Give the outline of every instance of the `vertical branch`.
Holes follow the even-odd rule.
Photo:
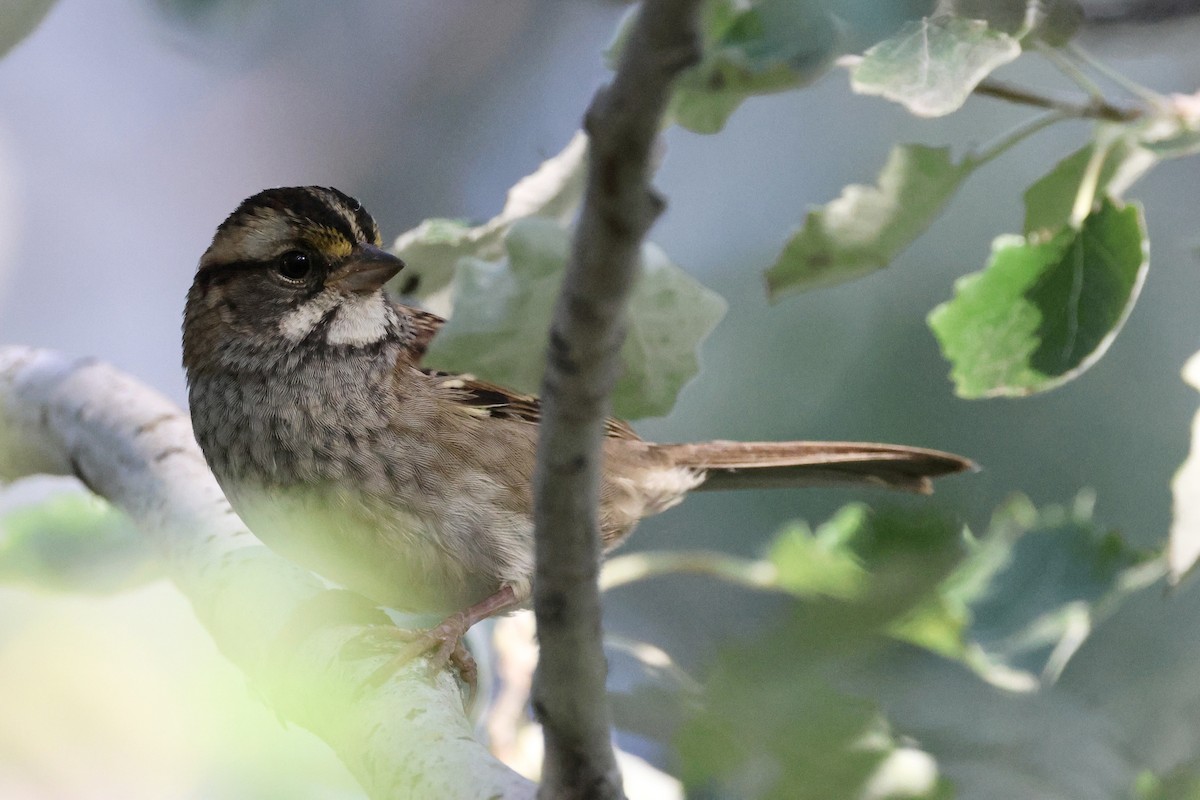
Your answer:
[[[625,331],[625,304],[638,271],[641,242],[665,204],[650,186],[652,151],[675,77],[699,58],[696,19],[699,0],[645,0],[627,41],[613,83],[598,92],[584,120],[590,143],[588,184],[570,259],[551,324],[546,371],[542,386],[543,410],[535,485],[536,568],[534,599],[541,653],[534,691],[534,709],[544,726],[546,747],[541,798],[623,798],[610,740],[610,718],[605,691],[606,665],[602,648],[599,595],[596,583],[600,550],[597,510],[604,424]]]

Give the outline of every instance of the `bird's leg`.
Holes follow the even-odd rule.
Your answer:
[[[473,658],[462,643],[463,636],[476,623],[520,605],[521,601],[511,586],[506,585],[494,594],[463,610],[452,614],[432,628],[416,631],[392,630],[406,641],[406,645],[367,679],[370,685],[380,685],[398,669],[418,657],[433,651],[429,659],[431,672],[435,672],[452,663],[457,669],[463,681],[469,685],[473,697],[477,680],[477,668]]]

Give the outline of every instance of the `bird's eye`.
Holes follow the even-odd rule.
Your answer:
[[[293,250],[284,253],[276,259],[275,270],[283,278],[290,281],[301,281],[305,279],[311,274],[313,267],[312,258],[308,253],[298,250]]]

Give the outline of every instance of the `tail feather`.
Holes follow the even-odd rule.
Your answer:
[[[973,462],[947,452],[907,446],[851,442],[748,442],[712,441],[703,443],[654,445],[655,450],[676,466],[704,472],[705,480],[697,489],[712,490],[830,485],[865,485],[929,494],[932,490],[931,478],[977,469]]]

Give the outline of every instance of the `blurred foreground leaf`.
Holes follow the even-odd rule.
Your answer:
[[[1138,800],[1197,800],[1200,796],[1200,758],[1189,763],[1181,765],[1161,776],[1148,771],[1138,775],[1133,796]]]
[[[1194,567],[1200,555],[1200,412],[1196,413],[1192,428],[1191,445],[1188,457],[1173,478],[1172,487],[1174,502],[1174,516],[1171,528],[1168,552],[1168,563],[1172,582],[1177,583]],[[1184,380],[1195,389],[1200,390],[1200,352],[1189,359],[1183,370]]]
[[[1085,371],[1106,351],[1133,307],[1148,266],[1147,243],[1141,212],[1137,205],[1123,206],[1107,199],[1083,221],[1081,230],[1064,228],[1046,242],[1033,242],[1015,235],[995,239],[992,256],[985,270],[957,280],[954,299],[936,307],[928,321],[953,369],[951,374],[958,395],[968,398],[1026,395],[1055,388]]]
[[[460,262],[454,287],[455,313],[434,340],[425,361],[430,367],[471,374],[523,392],[538,393],[544,364],[545,340],[570,246],[568,232],[551,220],[527,219],[514,224],[505,241],[507,258],[496,262],[472,259]],[[642,253],[642,272],[630,300],[627,337],[621,352],[622,370],[613,394],[614,413],[626,419],[665,414],[673,405],[678,391],[699,369],[696,349],[724,314],[726,304],[721,297],[702,286],[673,264],[658,247],[647,243]]]
[[[878,95],[902,104],[917,116],[934,117],[948,114],[960,108],[977,85],[995,69],[1017,58],[1022,51],[1019,42],[1008,34],[990,29],[986,22],[949,16],[939,16],[908,23],[895,35],[873,46],[851,68],[851,86],[859,94]]]
[[[565,224],[573,219],[582,197],[586,172],[587,137],[578,132],[562,152],[544,162],[535,172],[521,180],[509,190],[503,210],[488,222],[475,226],[456,220],[433,218],[399,236],[391,249],[406,262],[406,267],[389,285],[397,293],[424,298],[447,287],[453,278],[455,267],[459,260],[467,257],[493,260],[503,257],[505,236],[516,221],[530,217],[547,217]]]
[[[110,592],[142,585],[162,575],[161,561],[124,514],[96,496],[73,492],[56,494],[36,504],[13,509],[0,516],[0,582],[71,591]]]
[[[838,199],[808,213],[802,228],[790,238],[781,254],[766,273],[768,292],[772,300],[791,293],[848,281],[882,268],[928,227],[973,168],[973,162],[953,163],[949,149],[909,144],[893,148],[875,186],[848,185]]]
[[[1116,532],[1103,530],[1092,518],[1092,497],[1083,493],[1072,507],[1049,506],[1039,509],[1023,496],[1014,497],[997,510],[985,536],[972,544],[970,555],[944,585],[941,594],[951,605],[964,609],[969,622],[964,636],[969,647],[983,657],[982,665],[996,665],[1028,674],[1032,681],[1055,680],[1098,622],[1109,615],[1128,596],[1162,577],[1161,561],[1130,547]]]
[[[913,609],[942,581],[961,555],[959,525],[948,519],[927,513],[872,512],[855,505],[822,527],[824,539],[854,541],[867,577],[858,595],[850,600],[818,598],[797,601],[785,622],[762,636],[723,651],[706,683],[703,708],[685,723],[677,739],[683,779],[691,792],[707,788],[738,798],[826,798],[862,796],[865,786],[875,778],[893,744],[873,702],[835,690],[829,680],[841,659],[861,657],[885,645],[889,627]],[[797,554],[793,545],[777,543],[774,554],[785,567]],[[930,796],[938,790],[935,773],[929,775],[923,786],[905,796]],[[879,797],[893,796],[880,789]]]

